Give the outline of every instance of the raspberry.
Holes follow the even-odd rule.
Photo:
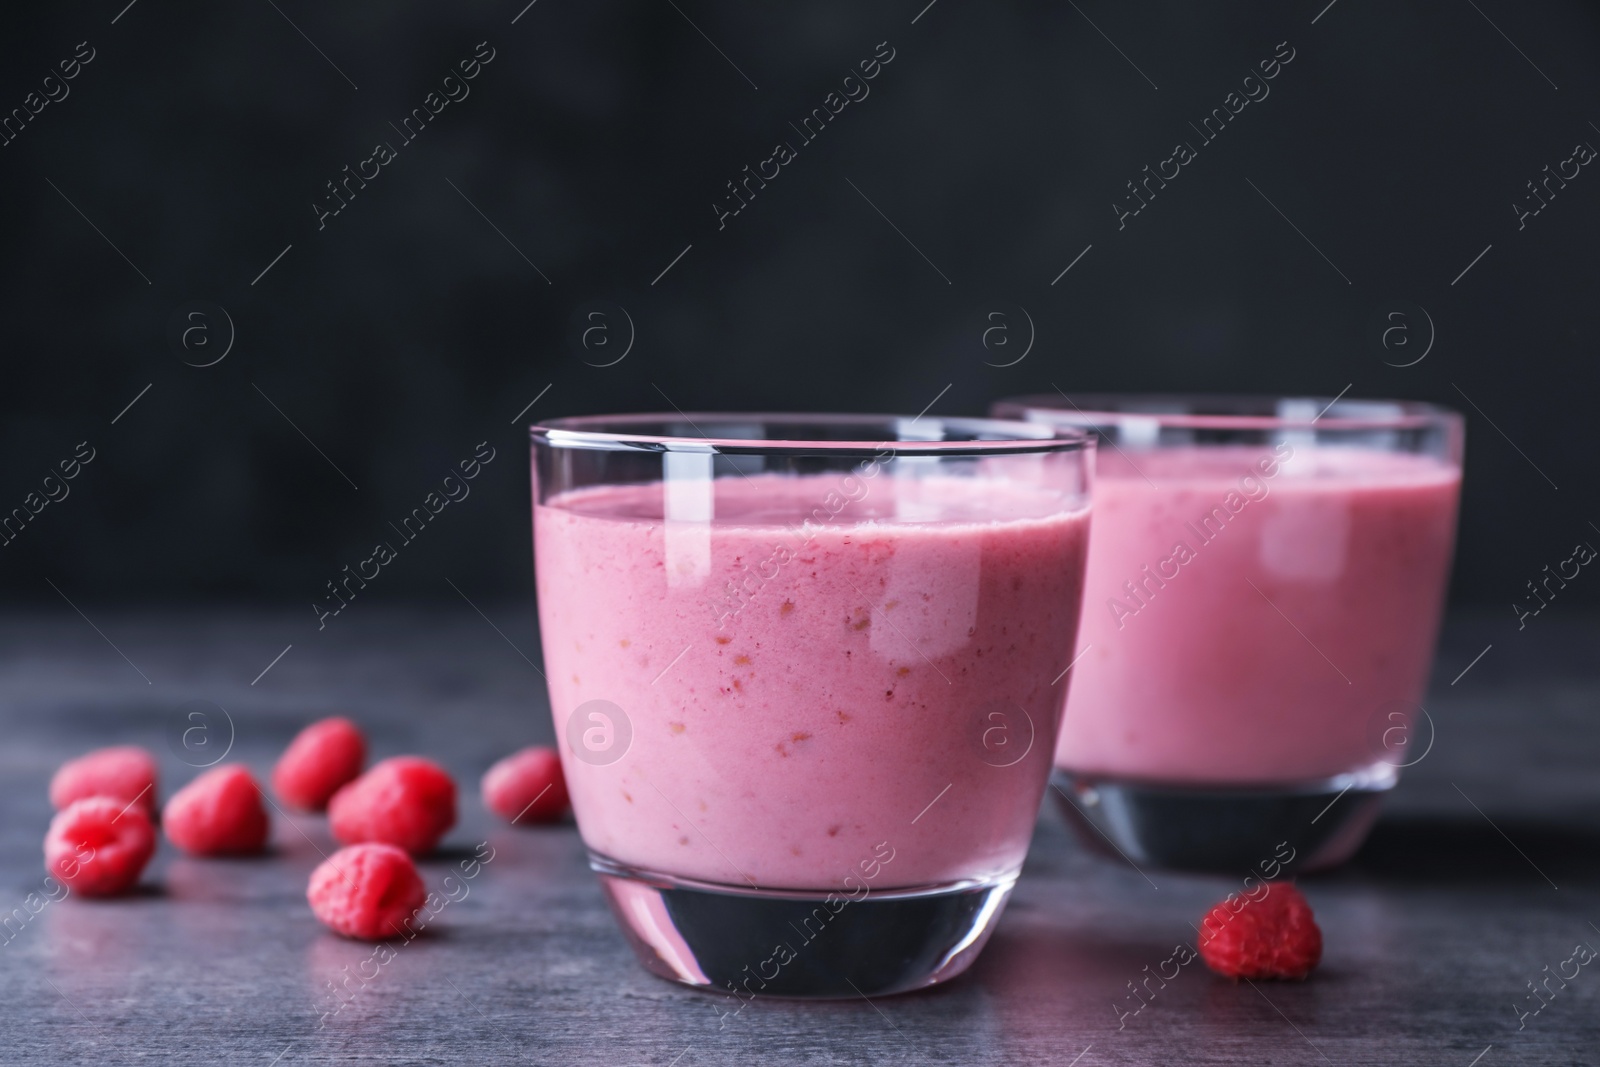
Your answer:
[[[50,873],[72,889],[87,896],[105,896],[119,893],[135,884],[155,850],[155,832],[143,806],[118,797],[98,796],[74,800],[52,818],[44,843],[45,863]]]
[[[1307,901],[1293,885],[1285,882],[1270,882],[1267,893],[1257,900],[1235,894],[1212,908],[1202,922],[1199,950],[1207,965],[1216,973],[1235,978],[1304,979],[1322,957],[1322,936]]]
[[[429,852],[456,822],[456,786],[446,771],[433,761],[411,755],[382,760],[360,777],[341,788],[330,800],[328,808],[331,833],[340,843],[351,844],[375,841],[395,845],[414,854]]]
[[[158,811],[156,761],[146,749],[136,746],[119,746],[95,750],[62,765],[52,778],[49,789],[51,805],[59,811],[77,800],[92,796],[120,798],[124,804],[137,800],[153,819]]]
[[[376,941],[403,935],[405,925],[425,902],[426,890],[413,862],[405,851],[389,844],[365,843],[342,848],[311,872],[306,898],[318,920],[345,937]]]
[[[169,839],[188,852],[201,855],[258,853],[263,850],[270,828],[259,787],[248,769],[241,764],[229,764],[209,770],[174,794],[167,804],[163,816],[163,827]]]
[[[481,785],[482,800],[488,809],[511,822],[554,822],[559,820],[567,808],[569,799],[558,754],[553,748],[536,746],[523,749],[495,763],[483,777]]]
[[[366,748],[364,737],[358,727],[346,718],[334,717],[319,721],[305,728],[293,740],[278,761],[272,773],[272,785],[279,797],[291,806],[308,811],[323,811],[331,797],[339,788],[360,775],[365,760]]]

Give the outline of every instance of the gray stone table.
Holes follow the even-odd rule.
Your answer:
[[[1085,852],[1047,805],[1020,885],[987,951],[966,976],[928,993],[855,1002],[805,1003],[759,1000],[719,1027],[720,999],[662,982],[638,968],[604,906],[573,827],[519,830],[496,823],[476,801],[477,776],[507,750],[552,737],[531,613],[524,608],[392,609],[372,601],[319,631],[299,613],[65,611],[0,615],[0,915],[41,887],[47,778],[61,760],[103,743],[141,742],[162,755],[165,795],[194,775],[167,742],[201,723],[223,744],[232,722],[232,754],[264,773],[297,726],[315,716],[342,711],[367,725],[377,756],[418,751],[447,763],[465,787],[462,821],[423,875],[433,886],[485,840],[495,857],[426,934],[405,945],[332,1016],[328,982],[359,971],[373,949],[330,936],[313,919],[302,896],[309,871],[332,846],[321,818],[276,819],[270,857],[199,862],[163,844],[137,895],[101,903],[73,898],[47,905],[0,944],[0,1063],[174,1063],[735,1064],[1406,1064],[1472,1066],[1600,1063],[1600,966],[1582,968],[1520,1031],[1515,1005],[1529,1006],[1527,983],[1561,967],[1581,940],[1600,947],[1600,619],[1539,617],[1518,633],[1509,613],[1451,618],[1427,705],[1438,732],[1431,752],[1408,772],[1369,844],[1348,869],[1302,880],[1327,937],[1324,964],[1306,984],[1235,984],[1190,965],[1120,1030],[1113,1002],[1183,941],[1208,905],[1238,886],[1231,879],[1139,871]]]

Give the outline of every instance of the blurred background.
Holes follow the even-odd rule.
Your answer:
[[[525,423],[554,415],[628,410],[811,409],[974,415],[1003,395],[1061,390],[1233,391],[1430,399],[1467,413],[1470,443],[1453,601],[1505,611],[1530,580],[1600,534],[1593,447],[1580,437],[1600,374],[1594,355],[1600,177],[1591,175],[1600,10],[1584,2],[1376,5],[1358,0],[1223,4],[820,2],[776,7],[687,0],[477,0],[451,5],[73,0],[10,10],[0,48],[1,295],[9,337],[0,400],[0,515],[14,515],[0,543],[0,585],[12,602],[165,604],[222,601],[304,611],[465,460],[492,455],[468,488],[363,595],[389,601],[456,600],[447,577],[482,599],[532,599]],[[1565,590],[1571,603],[1600,601],[1600,580]]]

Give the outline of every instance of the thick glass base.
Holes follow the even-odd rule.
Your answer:
[[[1110,857],[1120,856],[1137,864],[1180,870],[1274,877],[1331,868],[1348,860],[1364,841],[1378,815],[1382,797],[1398,781],[1394,767],[1382,763],[1376,768],[1314,782],[1269,786],[1221,786],[1177,785],[1083,774],[1057,768],[1051,782],[1066,819],[1086,845]]]
[[[854,892],[765,890],[696,881],[631,868],[591,851],[590,860],[616,917],[645,968],[660,977],[736,997],[850,998],[906,992],[948,980],[968,968],[985,944],[1015,883],[1015,872],[1003,878],[905,889],[879,889],[863,884]]]

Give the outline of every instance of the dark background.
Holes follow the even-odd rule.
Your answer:
[[[223,600],[307,608],[483,440],[498,451],[485,471],[365,593],[375,599],[478,597],[531,598],[525,422],[599,411],[738,408],[977,413],[1005,394],[1062,389],[1250,391],[1430,399],[1468,413],[1469,455],[1454,600],[1500,607],[1595,531],[1593,447],[1599,179],[1587,168],[1520,232],[1513,202],[1582,140],[1597,145],[1597,11],[1591,3],[1380,5],[1362,0],[1217,5],[936,1],[756,5],[677,0],[361,4],[96,0],[10,9],[0,48],[0,112],[9,112],[84,40],[96,56],[0,155],[5,344],[0,512],[10,511],[85,439],[97,457],[0,555],[0,584],[13,601],[97,603]],[[896,57],[815,141],[720,232],[712,205],[747,163],[752,167],[884,40]],[[1284,40],[1296,58],[1147,208],[1120,230],[1111,203],[1157,162]],[[391,129],[483,40],[496,58],[410,145]],[[382,140],[399,156],[320,232],[311,204]],[[203,303],[224,307],[237,335],[225,360],[207,368],[229,338],[214,309],[185,349],[169,327]],[[577,344],[573,322],[607,300],[611,348]],[[1563,597],[1600,602],[1600,581],[1577,580]],[[1408,323],[1410,347],[1379,343],[1393,321]]]

